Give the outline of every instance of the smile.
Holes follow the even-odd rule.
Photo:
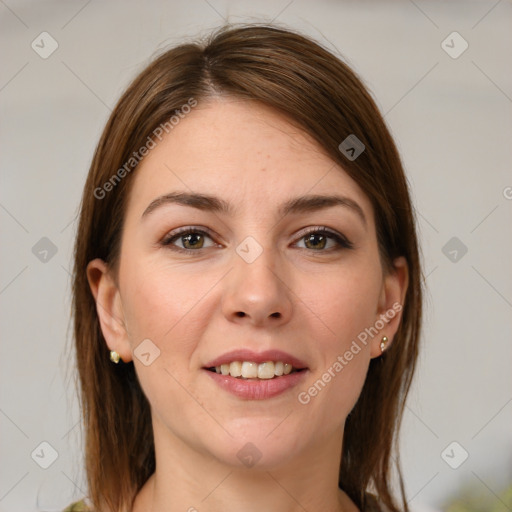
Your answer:
[[[203,371],[222,389],[239,398],[247,400],[261,400],[271,398],[283,393],[295,386],[307,376],[309,369],[305,362],[293,355],[279,350],[269,350],[258,352],[246,349],[236,349],[207,362],[203,367]]]
[[[235,378],[244,379],[253,379],[268,380],[295,372],[300,371],[301,370],[295,368],[289,363],[285,363],[281,361],[269,361],[257,364],[259,363],[248,361],[234,361],[210,368],[209,369],[211,372],[215,371],[217,374],[228,375]]]

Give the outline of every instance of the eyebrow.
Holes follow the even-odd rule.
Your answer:
[[[366,227],[367,223],[366,217],[363,210],[358,203],[347,197],[335,195],[308,195],[293,198],[282,204],[277,213],[283,217],[292,214],[297,214],[311,212],[338,206],[346,207],[358,215]],[[192,207],[204,211],[233,215],[234,210],[231,204],[220,198],[211,195],[198,193],[177,192],[173,192],[161,196],[152,201],[142,214],[142,218],[147,216],[162,206],[170,204],[175,204]]]

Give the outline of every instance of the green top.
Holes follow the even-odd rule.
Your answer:
[[[385,510],[379,505],[379,501],[374,495],[367,493],[367,505],[362,512],[385,512]],[[84,500],[80,500],[68,506],[63,512],[93,512],[93,510],[86,505]]]
[[[93,512],[91,508],[90,508],[86,505],[84,500],[82,500],[74,503],[68,506],[63,512]]]

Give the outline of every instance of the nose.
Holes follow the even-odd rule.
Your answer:
[[[288,322],[291,316],[293,307],[292,299],[293,295],[290,280],[283,271],[277,269],[275,252],[266,248],[256,260],[249,263],[237,254],[234,255],[234,267],[228,275],[223,295],[222,306],[223,313],[230,322],[249,324],[260,327],[275,327]]]

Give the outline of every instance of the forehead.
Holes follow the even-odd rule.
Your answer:
[[[157,196],[178,190],[203,193],[222,197],[231,203],[237,213],[247,205],[264,209],[278,208],[280,204],[292,197],[307,194],[328,194],[339,193],[356,200],[370,217],[372,208],[366,195],[357,184],[340,166],[327,156],[323,149],[314,139],[289,122],[286,117],[261,103],[227,98],[217,98],[206,103],[201,103],[181,119],[177,125],[146,155],[136,170],[128,209],[135,209],[140,213]]]

